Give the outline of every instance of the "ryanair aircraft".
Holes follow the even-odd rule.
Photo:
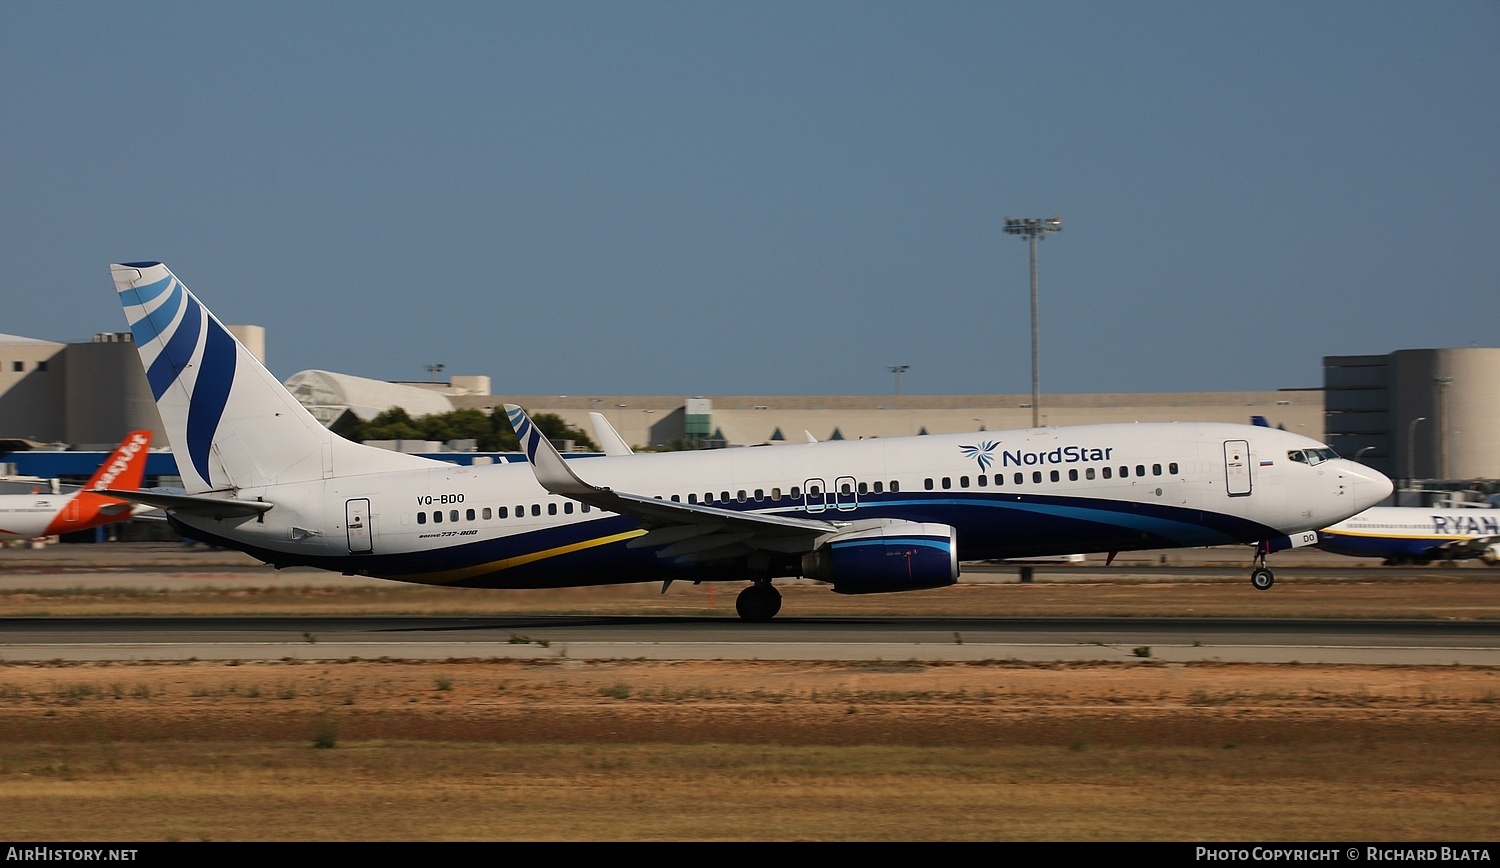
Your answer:
[[[1376,507],[1319,531],[1318,548],[1343,555],[1383,558],[1385,566],[1426,565],[1434,561],[1445,562],[1477,558],[1490,565],[1500,563],[1500,508]]]
[[[248,553],[276,567],[305,566],[408,582],[490,588],[541,588],[663,581],[734,581],[747,583],[736,604],[742,620],[768,621],[782,605],[773,579],[800,576],[827,583],[835,593],[856,594],[936,588],[956,583],[961,561],[1229,544],[1258,544],[1252,579],[1258,588],[1273,584],[1264,553],[1317,540],[1315,532],[1378,503],[1393,490],[1389,479],[1303,436],[1265,427],[1199,423],[1107,424],[652,454],[613,449],[603,456],[565,461],[518,406],[505,406],[529,462],[465,467],[352,443],[323,428],[161,262],[112,264],[112,274],[183,480],[183,491],[112,492],[162,508],[183,535]]]

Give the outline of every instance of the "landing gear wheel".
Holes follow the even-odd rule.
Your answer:
[[[737,596],[736,609],[741,620],[756,623],[768,621],[778,613],[782,602],[780,592],[768,582],[750,585]]]
[[[1274,583],[1274,574],[1268,569],[1261,567],[1252,571],[1251,576],[1251,582],[1254,587],[1259,590],[1266,590],[1271,588]]]

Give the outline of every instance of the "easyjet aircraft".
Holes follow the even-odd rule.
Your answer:
[[[125,520],[140,510],[131,501],[101,494],[93,489],[107,488],[120,490],[137,489],[143,480],[152,432],[148,430],[131,431],[101,465],[81,490],[58,494],[0,495],[0,539],[33,539],[64,534]]]

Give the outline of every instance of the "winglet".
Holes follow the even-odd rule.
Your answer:
[[[504,404],[504,409],[539,483],[551,493],[567,496],[584,495],[608,490],[587,484],[575,474],[548,439],[542,433],[518,405]]]
[[[633,451],[628,444],[610,424],[602,413],[596,412],[589,412],[589,417],[602,451],[608,456],[632,455]]]

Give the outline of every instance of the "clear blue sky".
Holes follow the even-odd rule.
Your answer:
[[[1029,393],[1031,380],[1027,244],[1000,232],[1004,217],[1062,217],[1064,231],[1040,244],[1041,384],[1044,393],[1255,390],[1322,385],[1321,357],[1425,347],[1500,346],[1500,4],[1494,0],[1267,2],[634,2],[16,2],[5,5],[0,101],[1,332],[67,342],[125,328],[106,270],[111,261],[164,260],[224,322],[266,326],[270,369],[281,378],[312,367],[384,379],[426,380],[432,362],[451,374],[490,374],[496,394],[888,394],[891,364],[906,364],[905,393]]]

